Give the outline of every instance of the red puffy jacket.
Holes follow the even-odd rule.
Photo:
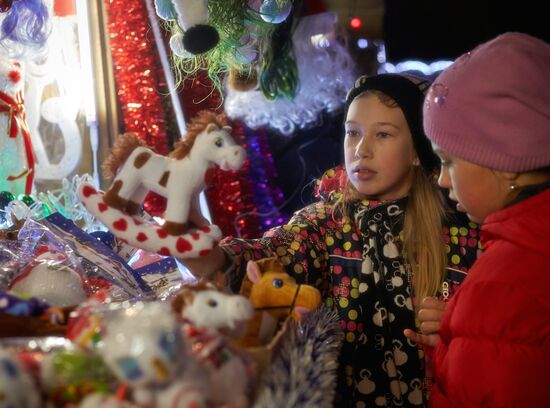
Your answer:
[[[486,219],[481,236],[485,251],[474,264],[461,288],[449,303],[443,317],[440,333],[441,339],[434,353],[434,373],[436,382],[430,399],[430,407],[550,407],[550,330],[550,188],[543,192],[493,214]]]

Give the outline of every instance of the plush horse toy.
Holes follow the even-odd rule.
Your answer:
[[[320,306],[322,302],[320,292],[313,286],[302,284],[298,284],[294,278],[287,274],[283,267],[276,258],[266,258],[255,262],[250,260],[247,265],[247,274],[241,287],[240,293],[248,297],[254,308],[254,316],[248,326],[246,333],[237,343],[242,347],[253,347],[267,344],[274,336],[279,324],[289,317],[299,321],[304,314],[315,309]]]
[[[172,303],[173,309],[182,321],[183,336],[193,355],[210,372],[210,380],[208,387],[212,404],[228,404],[233,407],[244,408],[248,406],[251,376],[254,369],[254,363],[245,355],[230,345],[229,336],[237,336],[242,334],[240,329],[245,326],[253,315],[252,307],[249,301],[243,296],[220,292],[213,284],[200,282],[196,285],[185,286]]]
[[[231,129],[227,124],[225,115],[218,115],[210,111],[202,111],[191,122],[185,139],[176,143],[175,148],[167,157],[156,154],[142,144],[140,139],[126,135],[118,139],[105,166],[114,169],[116,162],[125,161],[111,187],[104,196],[104,201],[107,205],[120,210],[136,213],[147,192],[151,190],[167,198],[167,206],[163,228],[170,235],[178,235],[187,231],[187,221],[190,209],[190,197],[195,197],[204,186],[206,171],[215,163],[223,170],[238,170],[245,160],[245,152],[243,148],[235,144],[229,133]]]

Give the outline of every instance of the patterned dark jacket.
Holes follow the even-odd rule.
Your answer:
[[[232,290],[238,291],[245,273],[247,261],[276,256],[286,269],[298,282],[311,284],[321,291],[326,305],[333,307],[337,310],[345,337],[340,357],[338,389],[335,406],[347,407],[406,406],[425,406],[430,385],[429,374],[422,350],[403,335],[403,329],[416,327],[410,271],[401,254],[400,235],[402,231],[406,198],[382,203],[365,200],[350,202],[351,213],[349,222],[337,220],[333,210],[341,190],[341,168],[328,170],[319,183],[320,200],[296,212],[287,225],[271,229],[261,239],[251,240],[227,238],[220,244],[228,255],[236,261],[227,278]],[[454,223],[443,228],[442,238],[447,246],[449,265],[448,274],[441,291],[441,297],[449,297],[462,281],[468,268],[474,262],[478,250],[477,225],[456,219]]]

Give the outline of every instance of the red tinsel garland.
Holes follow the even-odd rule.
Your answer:
[[[150,24],[147,9],[144,1],[140,0],[129,1],[123,0],[104,0],[108,22],[107,26],[114,68],[114,74],[117,87],[117,94],[120,105],[124,127],[124,131],[137,133],[152,148],[159,153],[164,154],[168,153],[168,144],[166,115],[170,114],[163,110],[163,99],[160,95],[162,89],[166,89],[166,83],[154,38],[149,34]]]
[[[237,235],[237,229],[234,223],[235,218],[242,214],[256,211],[253,193],[252,181],[249,176],[249,161],[246,160],[244,166],[239,171],[227,172],[216,170],[213,176],[211,185],[206,191],[206,195],[213,222],[221,228],[224,235]],[[206,109],[222,112],[222,106],[219,94],[213,90],[212,84],[205,73],[199,73],[196,78],[185,80],[180,95],[184,109],[186,119],[189,120],[199,112]],[[257,216],[250,216],[237,221],[239,235],[245,238],[258,238],[262,233],[260,221]],[[241,123],[236,122],[231,124],[233,128],[232,135],[236,142],[240,144],[246,149],[246,143]]]

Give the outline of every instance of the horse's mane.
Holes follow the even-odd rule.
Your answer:
[[[184,285],[178,294],[173,298],[171,303],[172,309],[176,314],[180,315],[183,310],[188,304],[192,303],[195,292],[210,290],[220,290],[211,282],[201,280],[193,284],[188,284]]]
[[[140,146],[146,146],[146,144],[136,133],[128,132],[117,137],[114,144],[110,150],[109,154],[102,164],[102,168],[103,174],[106,179],[113,179],[115,176],[118,169],[127,159],[133,150]]]
[[[218,114],[212,111],[207,110],[203,110],[194,117],[187,126],[187,132],[184,139],[177,141],[174,145],[174,150],[167,156],[178,160],[183,158],[188,155],[198,135],[212,122],[220,128],[224,126],[228,125],[227,117],[225,113]]]

